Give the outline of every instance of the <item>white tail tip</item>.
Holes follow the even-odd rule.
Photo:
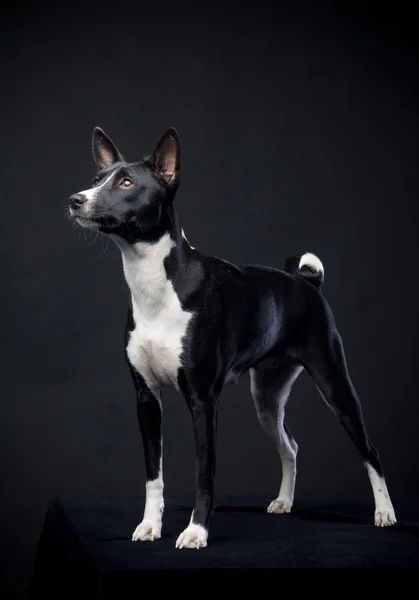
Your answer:
[[[307,266],[313,269],[317,272],[321,272],[324,276],[324,268],[322,263],[319,258],[315,255],[311,253],[306,253],[301,256],[298,267],[300,269],[305,266]]]

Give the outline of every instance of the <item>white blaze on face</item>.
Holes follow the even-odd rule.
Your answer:
[[[77,211],[77,214],[80,214],[80,216],[88,217],[91,213],[96,201],[97,196],[100,191],[110,180],[114,175],[113,171],[101,184],[92,188],[78,192],[81,194],[87,199],[86,203],[82,207],[81,211]],[[71,208],[70,213],[74,214]]]

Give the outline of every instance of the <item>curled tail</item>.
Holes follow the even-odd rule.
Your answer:
[[[324,268],[322,263],[318,257],[311,253],[303,253],[305,254],[289,257],[286,261],[285,266],[285,270],[289,273],[298,275],[309,282],[317,288],[320,289],[324,281]]]

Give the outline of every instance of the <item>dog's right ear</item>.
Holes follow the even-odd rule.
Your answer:
[[[123,158],[113,142],[100,127],[95,127],[93,133],[92,147],[93,151],[93,156],[97,166],[100,169],[105,169],[117,162],[123,161]]]
[[[159,141],[154,151],[151,159],[151,163],[158,177],[166,184],[170,186],[176,185],[178,181],[180,166],[180,154],[179,137],[175,128],[169,127]]]

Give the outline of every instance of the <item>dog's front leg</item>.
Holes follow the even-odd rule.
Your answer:
[[[193,548],[197,549],[207,546],[208,528],[214,505],[214,484],[216,457],[216,428],[218,399],[211,394],[205,395],[192,392],[185,395],[191,412],[194,432],[196,455],[195,479],[196,483],[196,499],[195,504],[188,527],[181,533],[176,542],[176,548]]]
[[[143,520],[136,528],[132,537],[133,541],[153,541],[161,537],[162,518],[164,509],[162,463],[162,412],[160,399],[158,393],[153,393],[144,385],[136,385],[137,391],[137,414],[143,442],[146,471],[146,499]]]

